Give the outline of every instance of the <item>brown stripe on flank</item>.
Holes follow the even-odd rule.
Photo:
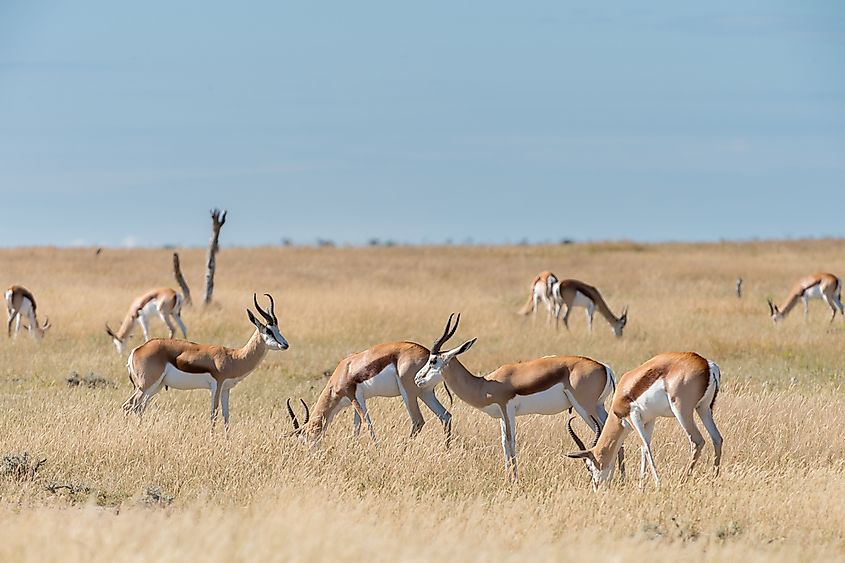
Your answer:
[[[625,399],[629,402],[635,401],[640,396],[649,388],[661,377],[665,374],[665,369],[651,368],[644,372],[641,377],[638,378],[625,395]]]
[[[396,358],[395,355],[387,355],[376,358],[368,364],[359,369],[352,377],[352,381],[356,384],[362,383],[377,375],[389,365],[395,363]]]

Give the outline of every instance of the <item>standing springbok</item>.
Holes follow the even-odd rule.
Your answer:
[[[618,317],[614,315],[597,289],[583,282],[572,279],[566,279],[555,283],[552,288],[555,305],[554,314],[557,323],[561,310],[565,305],[566,311],[562,320],[567,329],[569,328],[568,322],[569,316],[574,307],[583,307],[585,310],[588,328],[591,333],[594,313],[597,308],[601,315],[608,322],[616,337],[621,337],[627,322],[627,305],[623,310],[622,315]]]
[[[698,415],[712,439],[715,452],[714,461],[715,471],[718,476],[723,440],[714,422],[712,410],[720,387],[720,370],[717,364],[691,352],[681,353],[663,353],[621,376],[614,394],[608,419],[591,447],[587,449],[572,429],[570,419],[567,427],[579,450],[565,455],[572,458],[584,459],[591,474],[594,488],[612,478],[614,456],[632,429],[636,430],[641,440],[640,481],[642,485],[648,463],[655,482],[660,483],[650,445],[656,417],[674,417],[687,435],[692,448],[691,457],[686,473],[689,477],[702,451],[705,442],[694,421],[694,411]]]
[[[805,321],[808,317],[809,299],[822,299],[832,310],[831,323],[835,318],[838,309],[845,318],[845,313],[841,299],[841,279],[834,275],[829,273],[817,273],[800,278],[793,287],[785,303],[781,307],[775,306],[770,298],[768,301],[771,317],[774,323],[784,319],[797,304],[800,299],[803,303]]]
[[[460,318],[458,314],[453,327],[451,323],[454,315],[450,315],[442,336],[435,341],[428,360],[416,374],[415,381],[418,386],[426,386],[436,378],[442,377],[451,390],[465,402],[494,418],[500,419],[502,443],[505,460],[505,470],[512,479],[517,480],[516,441],[516,417],[531,414],[555,415],[573,407],[587,424],[598,430],[594,417],[603,423],[608,417],[603,402],[615,386],[614,374],[608,366],[588,358],[579,356],[549,356],[520,363],[504,365],[484,377],[477,377],[468,371],[456,357],[471,348],[477,339],[472,339],[451,350],[443,351],[442,346],[456,332]],[[618,459],[621,467],[623,456],[620,450]]]
[[[114,333],[106,323],[106,331],[113,341],[118,353],[123,353],[127,341],[131,335],[136,323],[141,326],[145,342],[150,340],[149,331],[149,318],[155,315],[159,316],[169,329],[169,338],[173,338],[175,334],[175,328],[169,318],[173,318],[183,334],[183,338],[187,338],[185,326],[181,318],[181,310],[184,297],[171,288],[156,288],[151,289],[134,299],[119,329]]]
[[[49,319],[45,317],[45,321],[43,325],[39,325],[36,315],[36,302],[32,293],[25,288],[19,285],[12,285],[5,291],[5,299],[7,308],[8,320],[7,332],[9,337],[12,337],[12,323],[15,322],[15,338],[20,330],[22,316],[27,318],[28,324],[28,329],[32,337],[37,340],[41,339],[50,327]]]
[[[419,433],[425,422],[418,403],[420,399],[443,424],[447,446],[451,435],[451,415],[435,396],[435,388],[442,378],[433,378],[426,386],[418,387],[414,382],[414,376],[427,361],[430,353],[427,348],[412,342],[396,342],[376,345],[362,352],[353,354],[341,360],[326,384],[309,416],[307,409],[302,428],[293,413],[288,400],[288,411],[294,426],[293,434],[301,436],[306,442],[315,443],[323,436],[334,417],[351,404],[355,410],[354,421],[354,435],[359,436],[362,419],[366,422],[371,435],[375,441],[376,436],[366,405],[366,400],[373,397],[392,397],[401,396],[411,420],[411,438]]]
[[[273,299],[269,294],[265,294],[270,303],[269,314],[260,307],[254,294],[254,304],[257,311],[264,318],[265,324],[256,319],[251,310],[247,309],[247,316],[255,327],[255,331],[245,345],[237,349],[170,339],[153,339],[135,348],[130,354],[127,364],[130,381],[136,388],[123,405],[124,412],[132,411],[141,414],[152,397],[164,386],[180,390],[209,389],[211,393],[211,417],[212,428],[216,418],[218,405],[222,404],[224,423],[227,429],[229,422],[229,392],[258,366],[268,350],[287,350],[289,345],[279,330]]]
[[[525,305],[520,309],[519,314],[524,315],[532,314],[535,320],[538,309],[538,305],[541,301],[545,306],[547,310],[547,321],[551,323],[554,307],[554,301],[552,291],[553,286],[557,283],[558,279],[552,272],[547,271],[543,271],[535,277],[531,284],[528,299]]]

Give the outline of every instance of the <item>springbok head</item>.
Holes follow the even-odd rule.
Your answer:
[[[289,344],[279,331],[278,320],[274,312],[274,302],[273,297],[269,294],[263,294],[268,298],[270,303],[268,312],[261,308],[257,301],[257,297],[254,292],[253,298],[255,307],[258,312],[263,318],[265,322],[263,323],[257,319],[251,310],[247,309],[247,314],[249,319],[258,331],[266,347],[272,350],[285,350],[289,348]]]
[[[454,327],[451,324],[455,313],[451,313],[443,333],[434,343],[431,349],[428,362],[416,373],[414,381],[418,387],[423,387],[428,385],[436,378],[442,377],[442,371],[449,363],[453,359],[457,356],[469,350],[477,340],[477,337],[467,341],[455,348],[444,351],[442,349],[443,344],[451,338],[457,330],[460,319],[460,313],[455,319]]]
[[[49,320],[49,318],[45,317],[45,321],[42,326],[38,326],[37,321],[34,327],[33,333],[36,339],[41,339],[44,335],[51,327]]]
[[[771,299],[766,299],[770,310],[770,316],[773,322],[777,323],[778,321],[782,320],[783,316],[777,305],[774,304]]]
[[[567,421],[567,427],[569,434],[579,450],[565,454],[568,457],[575,459],[583,459],[587,469],[590,474],[593,488],[595,490],[603,483],[610,480],[614,466],[612,461],[602,468],[594,453],[602,428],[598,421],[593,417],[591,417],[597,429],[594,439],[589,448],[585,447],[584,443],[577,435],[572,427],[573,416]]]
[[[293,430],[286,435],[287,437],[296,436],[304,443],[308,440],[305,431],[310,419],[310,415],[308,407],[304,400],[300,398],[300,402],[304,410],[303,420],[302,424],[300,424],[295,414],[291,405],[291,400],[289,397],[286,402],[287,411],[291,419],[293,427]]]
[[[124,350],[125,346],[125,340],[121,339],[106,323],[105,328],[107,333],[111,338],[117,350],[118,354],[122,354]]]
[[[627,323],[628,317],[628,307],[626,306],[623,310],[622,314],[616,322],[611,325],[615,336],[620,339],[623,335],[623,331]]]

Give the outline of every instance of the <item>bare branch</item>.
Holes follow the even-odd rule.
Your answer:
[[[173,252],[173,267],[176,280],[182,291],[184,304],[188,305],[192,305],[192,300],[189,288],[181,272],[180,261],[178,253]]]

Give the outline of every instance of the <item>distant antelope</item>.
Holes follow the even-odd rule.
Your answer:
[[[43,325],[39,325],[36,316],[36,302],[32,293],[25,288],[19,285],[12,285],[5,291],[5,298],[7,310],[8,320],[7,332],[9,337],[12,337],[12,323],[15,322],[15,338],[20,330],[22,316],[27,318],[29,333],[37,340],[41,339],[50,327],[49,319],[45,317],[45,321]]]
[[[692,447],[691,458],[685,475],[690,476],[705,442],[694,421],[694,411],[698,415],[712,439],[715,451],[714,464],[717,476],[719,471],[723,439],[714,422],[712,411],[720,386],[720,370],[717,364],[694,353],[662,353],[621,376],[611,403],[611,410],[604,427],[588,450],[572,429],[570,418],[568,425],[570,435],[580,450],[566,455],[572,458],[585,459],[595,487],[612,478],[614,457],[633,428],[642,441],[640,479],[642,484],[648,463],[655,482],[659,480],[650,445],[656,417],[675,417],[687,436]]]
[[[554,306],[554,302],[552,292],[553,285],[557,283],[558,279],[554,274],[548,271],[544,271],[537,275],[531,283],[528,300],[519,312],[520,314],[525,315],[532,314],[536,315],[538,309],[538,305],[541,301],[545,306],[547,310],[547,320],[550,322],[552,318]]]
[[[809,299],[822,299],[832,310],[831,323],[835,318],[838,309],[845,318],[845,313],[841,299],[841,290],[842,284],[840,278],[830,273],[817,273],[800,278],[793,287],[786,301],[779,307],[769,299],[768,303],[772,320],[777,322],[785,318],[801,299],[803,304],[805,321],[808,317]]]
[[[590,427],[600,428],[594,419],[604,422],[608,416],[602,402],[614,389],[614,374],[608,366],[588,358],[579,356],[550,356],[514,364],[504,365],[485,376],[478,377],[469,372],[456,357],[471,348],[477,339],[472,339],[451,350],[443,351],[442,346],[456,332],[461,315],[455,319],[455,325],[450,326],[454,315],[450,316],[442,336],[435,341],[429,358],[414,377],[418,386],[428,386],[433,379],[442,377],[451,390],[466,403],[500,421],[505,470],[512,479],[517,480],[516,443],[516,417],[531,414],[555,415],[573,407]],[[622,466],[622,454],[620,450],[617,457]]]
[[[113,341],[118,353],[122,353],[137,322],[141,327],[145,342],[150,340],[149,331],[149,318],[155,315],[160,317],[169,329],[169,338],[173,338],[175,334],[175,328],[169,319],[173,318],[183,334],[183,338],[186,338],[186,329],[181,317],[181,310],[183,302],[183,297],[171,288],[157,288],[149,290],[136,298],[131,304],[127,313],[119,329],[114,333],[106,323],[106,331]]]
[[[265,294],[270,302],[269,313],[260,308],[254,293],[254,306],[265,322],[258,321],[248,308],[247,316],[256,329],[245,345],[237,349],[214,345],[193,343],[183,340],[153,339],[137,347],[131,352],[127,363],[130,381],[136,388],[123,405],[124,411],[141,414],[152,397],[164,386],[178,390],[209,389],[211,393],[211,420],[213,425],[216,418],[218,405],[222,405],[224,423],[228,429],[229,419],[229,394],[231,389],[240,382],[259,365],[268,350],[287,350],[289,345],[279,330],[273,299],[269,294]]]
[[[592,325],[595,309],[607,320],[616,337],[621,337],[627,322],[627,305],[623,310],[622,315],[618,317],[614,315],[596,288],[578,280],[566,279],[555,283],[552,288],[555,305],[554,313],[556,321],[560,316],[561,309],[565,306],[566,310],[562,320],[568,330],[568,319],[573,307],[584,307],[589,331],[592,332]]]
[[[421,388],[414,383],[414,376],[429,358],[429,349],[412,342],[395,342],[376,345],[362,352],[353,354],[341,360],[323,389],[309,417],[307,406],[304,422],[301,428],[288,402],[288,411],[294,426],[293,435],[299,435],[307,442],[314,443],[323,436],[334,417],[351,404],[355,410],[354,421],[355,436],[359,434],[362,420],[366,422],[371,435],[375,440],[375,432],[366,405],[366,400],[373,397],[401,397],[411,419],[411,438],[419,433],[425,422],[417,401],[421,400],[442,423],[448,444],[451,433],[451,415],[435,396],[435,388],[442,378],[432,379],[427,385]]]

